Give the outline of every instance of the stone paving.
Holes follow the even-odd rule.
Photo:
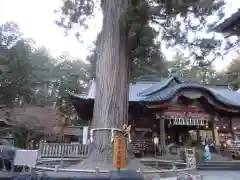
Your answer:
[[[196,175],[200,175],[201,174],[203,178],[202,180],[233,180],[239,180],[240,172],[238,171],[197,171],[193,173],[188,172],[193,175],[193,179],[191,180],[201,180],[201,179],[196,178]],[[148,179],[155,180],[175,180],[178,178],[172,178],[168,177],[168,178],[161,177],[161,178],[156,175],[151,178],[145,178],[148,180]],[[188,179],[187,175],[182,174],[178,174],[178,176],[179,180],[188,180]]]
[[[197,174],[202,174],[203,176],[203,180],[239,180],[240,175],[240,171],[197,171],[196,175]],[[0,180],[3,177],[10,177],[14,174],[7,172],[0,172]],[[152,179],[157,179],[159,180],[159,178],[154,178]],[[166,178],[169,180],[171,179],[172,180],[171,178]]]
[[[198,171],[199,174],[203,174],[203,180],[239,180],[240,178],[240,172],[238,171]]]

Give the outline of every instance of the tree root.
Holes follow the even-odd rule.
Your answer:
[[[81,162],[75,165],[69,167],[67,168],[76,169],[92,169],[99,168],[99,170],[112,170],[114,169],[113,162],[113,149],[111,148],[106,148],[102,151],[99,151],[99,149],[93,149],[91,153],[88,155],[86,159],[85,159]],[[148,169],[150,168],[146,166],[141,163],[140,160],[136,159],[134,159],[134,155],[130,152],[132,151],[127,151],[127,164],[126,169],[134,170],[143,169]]]
[[[95,170],[97,167],[99,170],[103,170],[110,171],[114,170],[113,163],[107,163],[106,161],[104,162],[94,161],[90,159],[85,159],[85,160],[75,165],[68,167],[68,169],[76,169],[91,170]],[[145,170],[156,170],[156,169],[152,167],[146,166],[140,162],[140,159],[134,159],[130,161],[124,169],[137,171],[138,170],[140,169],[144,171]],[[151,179],[158,176],[163,177],[175,177],[177,176],[176,173],[172,172],[166,172],[159,174],[160,173],[143,174],[144,177],[148,179],[150,178]]]
[[[95,168],[99,168],[99,170],[105,170],[110,171],[114,169],[113,163],[108,162],[104,161],[101,162],[99,161],[92,160],[87,158],[81,162],[75,165],[68,167],[68,169],[90,169],[94,170]],[[134,159],[130,161],[130,162],[125,168],[129,170],[136,170],[140,169],[145,170],[147,169],[151,170],[155,169],[147,166],[146,166],[139,161],[141,160],[135,159]]]
[[[92,143],[91,142],[89,153],[87,157],[81,162],[77,164],[67,167],[67,169],[74,169],[91,170],[95,170],[97,167],[101,172],[101,170],[110,171],[114,170],[113,159],[113,146],[112,142],[108,139],[105,143],[103,138],[99,138]],[[141,163],[140,159],[136,159],[133,154],[131,144],[128,144],[127,146],[126,167],[123,169],[132,170],[137,170],[141,169],[142,171],[147,170],[156,170],[156,168],[148,166],[145,165]],[[170,177],[175,175],[175,173],[163,173],[165,177]],[[98,137],[102,135],[99,132]],[[108,138],[110,134],[109,133],[108,136],[104,136]]]

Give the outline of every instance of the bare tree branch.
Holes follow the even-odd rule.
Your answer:
[[[15,127],[24,128],[28,130],[30,130],[40,132],[46,134],[54,134],[54,128],[57,124],[57,122],[59,118],[59,113],[57,109],[50,107],[43,107],[33,106],[27,105],[29,106],[19,107],[15,107],[9,110],[8,119],[8,124]]]

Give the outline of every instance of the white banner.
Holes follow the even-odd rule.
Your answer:
[[[174,119],[169,119],[169,125],[178,125],[193,126],[206,126],[208,125],[208,121],[205,119],[197,119],[185,118],[187,119],[183,118],[176,118]]]
[[[82,140],[82,144],[86,145],[87,144],[88,136],[88,126],[84,126],[83,129],[83,135]]]

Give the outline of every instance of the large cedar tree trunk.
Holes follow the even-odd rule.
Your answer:
[[[97,44],[97,51],[98,55],[96,73],[96,93],[94,111],[94,115],[92,127],[95,128],[121,128],[124,123],[127,123],[128,106],[129,78],[129,63],[127,49],[127,39],[126,28],[122,25],[124,25],[121,20],[122,15],[128,5],[128,0],[106,0],[102,2],[103,17],[103,26],[101,34],[99,36],[99,41]],[[108,134],[103,137],[96,136],[99,140],[103,140],[102,144],[110,143],[107,141]]]
[[[92,128],[122,128],[123,124],[127,123],[128,113],[128,104],[129,82],[129,68],[128,49],[127,32],[122,20],[122,16],[129,4],[129,0],[102,0],[101,6],[103,13],[103,25],[101,33],[99,35],[97,42],[97,56],[96,79],[96,93],[94,109],[94,114]],[[86,160],[80,164],[72,167],[79,168],[95,168],[96,166],[102,169],[113,169],[113,151],[111,139],[111,131],[96,131],[94,134],[92,146],[92,150]]]
[[[127,50],[127,32],[122,21],[122,15],[128,6],[128,0],[106,0],[102,1],[103,21],[103,27],[97,43],[97,56],[98,54],[96,72],[96,93],[94,109],[94,114],[92,128],[121,128],[125,122],[127,124],[128,107],[129,79],[129,62]],[[113,151],[112,153],[111,131],[108,130],[104,131],[95,131],[92,145],[93,149],[89,157],[89,160],[104,163],[109,165],[109,167],[112,166],[112,159]]]
[[[122,15],[126,10],[129,5],[129,0],[102,0],[101,2],[103,14],[103,25],[102,30],[97,39],[97,55],[96,78],[96,94],[94,108],[94,114],[92,128],[122,128],[123,125],[128,122],[128,104],[129,82],[130,61],[128,58],[129,51],[128,46],[127,30],[122,21]],[[91,144],[92,150],[86,159],[79,164],[70,167],[70,168],[91,169],[98,167],[99,169],[108,170],[113,170],[113,144],[111,141],[111,131],[96,131],[93,137],[93,141]],[[141,164],[139,160],[132,158],[131,148],[128,148],[127,155],[127,169],[152,169]]]

